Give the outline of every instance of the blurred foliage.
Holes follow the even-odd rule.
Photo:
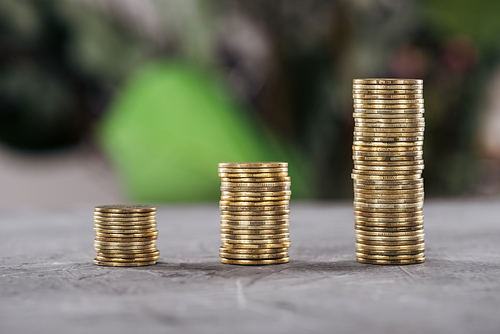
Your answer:
[[[196,182],[214,183],[214,163],[222,160],[287,159],[303,161],[296,168],[294,183],[301,194],[322,198],[350,198],[352,194],[351,178],[352,107],[351,88],[353,78],[372,77],[407,77],[424,79],[426,107],[425,171],[426,193],[440,195],[472,193],[478,177],[477,150],[477,121],[485,87],[498,64],[500,46],[496,41],[500,28],[496,15],[500,3],[440,0],[408,1],[250,0],[207,2],[199,0],[171,1],[145,1],[127,13],[127,4],[113,0],[63,1],[5,0],[0,2],[0,140],[15,146],[30,149],[57,148],[87,139],[95,122],[104,114],[110,101],[117,96],[103,127],[102,139],[134,197],[176,200],[213,198],[213,191],[193,195],[184,193],[172,198],[170,190],[181,191],[176,181],[187,180],[187,172],[197,174]],[[148,65],[152,59],[184,59],[178,68],[162,63]],[[154,162],[143,168],[141,154],[161,152]],[[161,187],[156,186],[151,175],[160,175],[162,169],[171,171],[171,177],[164,176]],[[232,124],[238,131],[221,131],[221,124]],[[226,140],[238,134],[235,141],[243,142],[238,149]],[[198,168],[190,165],[199,157],[204,157]],[[263,144],[263,138],[273,138],[271,146]],[[203,111],[203,123],[193,123]],[[192,194],[195,182],[187,181]],[[130,138],[124,135],[121,128],[131,133]]]
[[[100,137],[109,154],[118,165],[133,197],[143,200],[158,201],[217,200],[220,195],[220,180],[217,174],[217,163],[225,161],[289,161],[289,175],[293,178],[293,187],[294,197],[309,196],[308,186],[304,179],[303,166],[297,156],[283,151],[270,134],[264,133],[255,121],[237,107],[214,76],[182,63],[171,62],[151,64],[139,71],[125,87],[103,122]]]

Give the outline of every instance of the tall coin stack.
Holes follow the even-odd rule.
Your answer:
[[[221,178],[221,199],[220,203],[221,217],[221,237],[222,245],[219,252],[222,262],[230,264],[252,265],[276,264],[289,262],[288,249],[291,245],[289,237],[289,201],[291,194],[291,182],[288,173],[288,164],[279,162],[251,162],[247,163],[220,163],[218,171]]]
[[[421,174],[424,167],[423,160],[424,118],[423,81],[414,79],[354,79],[353,84],[354,114],[355,125],[353,147],[354,168],[352,174],[354,186],[354,205],[357,262],[377,264],[390,264],[395,265],[421,263],[425,261],[424,249],[423,209],[424,193],[423,180]]]
[[[95,207],[94,216],[94,229],[96,233],[94,244],[94,248],[97,253],[94,263],[98,265],[109,266],[142,266],[155,264],[159,257],[159,252],[156,247],[156,243],[158,235],[156,220],[156,207],[144,205],[107,205]]]

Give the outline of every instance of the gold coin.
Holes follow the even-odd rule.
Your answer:
[[[353,145],[356,149],[363,148],[369,146],[379,149],[379,151],[383,151],[388,148],[392,149],[392,151],[407,149],[408,150],[422,150],[421,146],[423,145],[423,141],[407,142],[388,143],[382,142],[371,142],[353,141]]]
[[[218,172],[221,173],[272,173],[288,173],[288,168],[218,168]]]
[[[358,203],[367,203],[376,205],[377,204],[402,204],[419,203],[423,205],[424,198],[423,196],[411,198],[397,199],[394,198],[390,199],[378,198],[374,198],[358,197],[356,196],[354,200]]]
[[[228,196],[221,196],[221,201],[238,202],[256,202],[285,201],[289,201],[291,196],[263,197],[254,197],[242,196],[238,197]]]
[[[372,241],[356,239],[356,243],[357,245],[366,246],[378,246],[382,247],[387,246],[385,247],[406,246],[410,246],[419,245],[424,242],[424,240],[414,241],[408,241],[394,242],[376,241]]]
[[[221,224],[220,227],[225,230],[227,229],[236,230],[245,230],[243,231],[250,230],[254,231],[267,230],[274,230],[279,231],[283,229],[289,229],[289,224],[266,225],[243,225],[225,224]]]
[[[422,192],[417,192],[413,194],[399,194],[395,195],[377,194],[360,194],[355,192],[355,199],[358,198],[360,199],[373,200],[377,199],[382,200],[404,200],[408,199],[412,200],[417,199],[423,199],[424,197],[424,193]]]
[[[233,259],[221,258],[221,262],[226,264],[247,265],[261,265],[276,264],[280,264],[289,262],[289,257],[286,257],[278,259],[256,260],[247,260]]]
[[[353,150],[353,159],[366,160],[376,160],[387,161],[410,160],[423,159],[423,153],[422,149],[418,150],[402,151],[380,151],[376,150]]]
[[[233,221],[237,222],[252,221],[274,221],[289,220],[289,214],[279,215],[273,215],[263,216],[265,215],[250,216],[244,217],[240,216],[236,216],[228,214],[223,214],[219,217],[221,218],[221,222],[224,221]]]
[[[363,251],[364,249],[368,250],[385,251],[399,251],[412,250],[412,251],[425,249],[425,243],[421,242],[423,243],[416,245],[409,245],[393,246],[379,245],[381,246],[373,245],[367,245],[356,243],[356,249],[360,251]]]
[[[423,257],[425,252],[420,252],[413,254],[393,255],[381,255],[367,254],[360,252],[356,252],[356,257],[361,257],[367,259],[389,260],[414,259]]]
[[[227,248],[221,246],[218,251],[223,253],[238,254],[271,254],[287,252],[289,250],[286,248],[271,248],[249,249]]]
[[[104,241],[95,239],[94,242],[95,245],[106,246],[122,246],[124,247],[129,246],[150,245],[154,245],[156,244],[156,240],[144,241],[139,241],[131,242],[127,241],[123,242],[111,241]]]
[[[289,229],[287,228],[275,229],[238,229],[226,228],[222,228],[220,229],[221,235],[225,234],[236,235],[280,235],[285,233],[289,233]]]
[[[387,135],[391,134],[404,133],[422,132],[422,134],[425,130],[425,126],[415,127],[386,127],[388,128],[382,127],[369,127],[359,126],[355,125],[354,130],[354,131],[358,132],[387,134]]]
[[[423,228],[419,229],[420,230],[393,232],[388,232],[372,231],[368,231],[356,228],[355,231],[356,235],[370,236],[374,236],[381,237],[379,236],[389,237],[393,237],[414,236],[420,236],[424,237],[424,232]]]
[[[151,224],[133,225],[105,225],[107,224],[102,225],[99,223],[95,222],[94,225],[95,228],[102,229],[124,230],[137,229],[155,229],[157,225],[156,223]]]
[[[396,260],[379,260],[360,258],[358,256],[357,261],[361,263],[371,264],[390,265],[402,265],[413,264],[417,264],[425,262],[425,257],[418,258],[416,259],[412,259],[404,260],[406,259]]]
[[[369,78],[367,79],[353,79],[353,84],[362,84],[391,85],[408,85],[406,84],[415,85],[423,85],[423,80],[421,79],[408,79],[386,78]]]
[[[412,180],[418,178],[417,176],[421,176],[422,172],[422,168],[415,170],[362,170],[358,168],[354,168],[352,172],[358,176],[369,176],[369,179],[381,179],[377,176],[395,176],[393,177],[400,176],[413,176]],[[411,179],[409,178],[403,178],[406,179]]]
[[[353,114],[353,118],[360,119],[365,122],[369,122],[369,121],[381,123],[389,123],[418,122],[422,122],[426,120],[423,116],[423,112],[421,113],[370,113],[364,110],[356,110]],[[357,121],[355,124],[358,125]],[[398,106],[397,104],[393,106]]]
[[[404,163],[409,164],[415,163],[421,161],[423,164],[423,156],[422,154],[410,156],[405,155],[401,156],[396,156],[392,155],[386,156],[375,155],[375,156],[364,154],[368,152],[364,152],[363,154],[359,154],[356,152],[354,152],[352,157],[355,163],[374,164],[392,163],[394,165],[400,164],[403,165]]]
[[[96,232],[96,236],[108,238],[141,238],[146,237],[157,236],[158,235],[158,231],[153,231],[155,232],[135,233],[129,233],[125,234],[119,233],[106,233]]]
[[[386,229],[399,228],[423,228],[424,223],[423,219],[414,221],[404,222],[400,221],[386,222],[382,223],[374,221],[368,220],[364,220],[358,219],[360,220],[355,220],[355,226],[360,228],[362,227],[366,229],[370,228],[382,228]]]
[[[144,253],[121,254],[121,253],[98,252],[96,257],[120,258],[128,258],[132,259],[141,258],[146,258],[159,256],[160,253],[157,249],[156,251]]]
[[[412,213],[416,211],[421,211],[423,207],[423,205],[412,208],[405,208],[407,209],[401,208],[372,208],[364,206],[358,205],[354,205],[354,210],[360,210],[368,214],[373,214],[382,213],[386,214],[401,213]]]
[[[409,195],[420,192],[424,191],[423,183],[422,185],[414,187],[415,188],[405,189],[377,189],[379,188],[369,189],[361,188],[356,185],[354,185],[354,189],[355,193],[359,194],[368,195],[402,195],[409,194]]]
[[[278,244],[285,243],[290,241],[289,237],[278,238],[274,239],[253,239],[249,240],[243,239],[229,239],[221,236],[221,242],[227,246],[227,244],[251,244],[255,245],[268,244]]]
[[[95,240],[111,242],[135,242],[150,241],[157,240],[157,236],[153,237],[143,238],[111,238],[95,237]]]
[[[406,210],[400,212],[405,212],[414,210],[416,208],[421,209],[423,206],[423,201],[419,201],[415,203],[406,203],[402,204],[396,203],[385,204],[379,203],[367,203],[358,201],[354,201],[354,207],[359,208],[368,212],[377,212],[378,209],[381,212],[387,212],[386,210],[382,211],[382,209],[387,209],[391,210]]]
[[[356,93],[352,95],[353,99],[370,100],[406,100],[423,99],[423,94],[390,94],[358,94]]]
[[[367,160],[362,156],[360,157],[354,156],[353,159],[354,164],[361,166],[371,166],[392,167],[415,166],[423,166],[424,160],[420,157],[410,157],[409,156],[409,160],[390,160],[383,156],[384,161],[374,160]]]
[[[292,191],[288,190],[287,191],[267,192],[233,192],[225,191],[221,192],[221,195],[224,196],[237,197],[241,196],[250,197],[273,197],[290,196]]]
[[[264,168],[288,168],[288,163],[284,162],[242,162],[238,163],[237,162],[233,163],[219,163],[218,166],[220,168],[259,168],[257,169]]]
[[[372,94],[381,95],[396,95],[401,94],[405,95],[410,94],[423,94],[423,89],[353,89],[353,94],[363,94],[374,95]]]
[[[154,247],[147,249],[105,249],[93,247],[96,252],[97,253],[110,254],[114,253],[119,254],[139,254],[156,252],[158,248]]]
[[[286,233],[276,234],[269,234],[265,235],[255,234],[244,234],[246,235],[241,234],[223,233],[221,231],[221,237],[222,239],[241,240],[260,240],[281,239],[288,239],[289,235],[288,230]]]
[[[425,126],[425,118],[420,116],[410,117],[397,118],[383,117],[379,117],[377,114],[372,117],[366,117],[366,114],[353,113],[355,124],[355,126],[370,127],[420,127]]]
[[[221,183],[221,187],[245,188],[248,187],[254,188],[281,187],[287,187],[291,185],[291,181],[285,181],[279,182],[281,181],[273,182],[243,182],[224,181],[224,178]]]
[[[122,213],[133,213],[152,212],[156,212],[157,208],[153,206],[145,205],[128,205],[124,204],[126,205],[110,205],[96,206],[94,210],[97,212]]]
[[[375,224],[379,224],[380,226],[384,226],[384,224],[399,224],[403,226],[406,224],[408,225],[415,224],[423,224],[424,216],[420,215],[408,217],[379,217],[361,216],[355,213],[355,220],[356,224],[364,225]]]
[[[424,99],[422,98],[406,99],[378,99],[368,98],[370,99],[353,97],[353,100],[355,104],[422,104],[424,103]]]
[[[289,222],[289,218],[282,218],[281,219],[277,219],[255,220],[240,220],[236,219],[232,220],[226,219],[221,219],[221,223],[238,226],[249,225],[253,226],[266,225],[277,225],[288,224]]]
[[[286,206],[290,205],[288,200],[278,201],[247,201],[249,202],[243,201],[225,201],[221,200],[219,203],[220,206],[273,206],[271,207],[278,206]]]
[[[360,230],[372,232],[378,232],[397,233],[415,231],[422,231],[423,233],[423,223],[422,225],[410,226],[387,227],[383,226],[371,226],[355,225],[355,230]]]
[[[156,231],[156,228],[144,229],[126,229],[121,230],[115,229],[106,229],[95,227],[94,226],[94,230],[98,233],[113,234],[141,234],[145,233],[154,232]]]
[[[353,140],[359,142],[363,142],[372,144],[375,143],[405,143],[412,142],[423,141],[424,137],[371,137],[367,137],[355,136],[354,135]]]
[[[221,186],[220,190],[223,192],[240,192],[244,193],[255,192],[267,193],[288,191],[290,190],[290,186],[268,187],[236,187],[232,186],[228,187],[224,186]]]
[[[127,246],[116,246],[108,245],[98,244],[94,242],[94,249],[105,250],[137,250],[150,249],[154,247],[156,247],[156,243],[147,244],[143,245]]]
[[[356,174],[366,175],[404,175],[421,174],[423,169],[424,169],[424,165],[416,165],[390,166],[367,164],[369,165],[354,163],[354,171],[356,171]],[[411,173],[401,173],[403,172],[413,172]],[[374,174],[370,173],[374,171]]]
[[[406,184],[395,185],[379,184],[371,185],[367,184],[355,183],[354,187],[357,192],[362,192],[367,193],[376,191],[383,192],[391,192],[395,193],[402,192],[411,193],[417,191],[423,190],[423,182],[419,184],[418,183]]]
[[[396,145],[392,145],[385,147],[381,146],[380,148],[375,145],[371,145],[369,143],[359,142],[366,145],[353,145],[352,147],[353,151],[370,151],[379,153],[382,152],[390,152],[396,155],[398,155],[406,152],[410,152],[419,153],[423,152],[421,145],[402,145],[400,146]],[[364,152],[356,152],[357,155]],[[385,144],[383,143],[372,143],[375,144]],[[406,144],[404,143],[396,143],[399,144]],[[370,146],[375,146],[371,148]],[[389,143],[392,144],[394,143]]]
[[[423,216],[423,211],[419,210],[411,212],[398,212],[400,213],[394,212],[379,213],[373,212],[368,212],[355,210],[354,212],[355,216],[362,216],[370,218],[401,218],[418,217]]]
[[[424,109],[424,103],[402,104],[377,104],[359,103],[355,103],[354,102],[353,107],[355,110],[356,117],[360,117],[359,114],[365,112],[365,110],[370,109],[382,109],[386,110],[393,109],[403,109],[408,110],[413,109],[417,110]],[[359,111],[363,109],[363,112]],[[409,116],[407,115],[405,114],[405,116]]]
[[[253,179],[251,178],[264,179],[259,182],[277,181],[290,180],[290,179],[287,172],[277,173],[220,173],[219,171],[219,177],[224,178],[248,178]],[[273,180],[268,180],[268,179],[272,179]]]
[[[279,206],[261,206],[263,207],[255,206],[219,206],[219,207],[221,211],[238,212],[252,212],[252,214],[257,213],[263,211],[263,212],[267,212],[273,210],[281,211],[283,210],[287,210],[289,209],[289,205],[283,205]]]
[[[108,247],[129,247],[142,246],[146,246],[150,248],[155,246],[156,244],[156,240],[147,241],[131,242],[126,241],[124,242],[108,241],[104,241],[95,239],[94,242],[94,246],[107,248]]]
[[[366,175],[358,173],[353,172],[351,175],[352,179],[357,180],[361,180],[365,181],[368,180],[372,181],[373,180],[377,181],[377,180],[381,181],[412,180],[418,180],[422,178],[421,173],[409,175]]]
[[[362,188],[362,187],[378,185],[379,186],[387,186],[412,185],[416,185],[423,186],[423,180],[420,176],[420,178],[411,179],[407,179],[381,180],[368,179],[364,178],[356,179],[353,181],[355,186],[358,187]],[[380,188],[378,189],[382,189],[384,188]]]
[[[275,215],[276,216],[289,215],[290,211],[289,209],[278,210],[276,209],[277,210],[267,211],[231,211],[223,210],[221,211],[221,215],[238,216],[240,216],[242,220],[251,220],[245,217],[244,219],[243,216],[271,216]]]
[[[229,178],[221,177],[221,184],[228,183],[234,184],[237,186],[242,183],[250,183],[250,186],[254,186],[254,184],[266,184],[265,186],[267,186],[267,184],[271,183],[271,184],[276,183],[276,185],[288,185],[288,183],[290,183],[291,178],[289,177],[271,177],[267,178],[263,177],[263,178],[250,177],[246,178],[242,177],[236,178]]]
[[[238,254],[222,252],[219,252],[219,256],[222,258],[233,259],[240,259],[255,260],[272,259],[288,257],[288,252],[275,253],[265,254]]]
[[[100,216],[94,216],[94,221],[96,222],[103,223],[124,224],[122,225],[142,224],[146,224],[155,223],[156,221],[156,217],[147,218],[145,217],[140,219],[130,218],[104,218]]]
[[[377,236],[360,234],[356,233],[356,240],[359,240],[361,244],[364,241],[370,241],[374,242],[376,241],[387,242],[420,241],[424,241],[424,235],[423,233],[416,235],[393,236]]]
[[[423,89],[423,84],[395,84],[391,85],[385,84],[358,84],[354,83],[353,85],[353,89],[378,90],[409,90],[414,89],[419,90]]]
[[[155,217],[156,217],[156,211],[151,212],[133,213],[134,212],[128,213],[118,213],[100,212],[94,211],[94,217],[111,218],[124,218],[129,219],[127,218],[135,219],[142,218],[147,219],[151,219]]]
[[[105,262],[117,262],[128,263],[133,262],[131,263],[138,262],[144,262],[155,261],[159,259],[159,256],[146,257],[132,258],[109,257],[105,257],[97,255],[96,258],[97,260]]]
[[[104,266],[115,266],[119,267],[134,266],[144,266],[156,264],[156,261],[138,262],[115,262],[99,261],[98,259],[94,259],[94,264]]]
[[[382,130],[391,129],[401,129],[402,132],[409,131],[413,131],[414,129],[425,128],[425,122],[421,121],[413,122],[378,122],[377,119],[367,119],[366,120],[357,119],[355,123],[355,129],[378,129]]]
[[[226,243],[224,244],[224,248],[246,249],[251,249],[272,248],[286,248],[291,247],[291,242],[280,242],[282,243],[270,244],[242,244],[244,243],[238,244]]]
[[[424,131],[416,131],[412,129],[410,131],[407,127],[402,129],[407,131],[405,132],[382,132],[380,131],[376,132],[368,130],[367,132],[364,128],[355,128],[352,136],[367,137],[420,137],[418,136],[423,137],[424,135]]]

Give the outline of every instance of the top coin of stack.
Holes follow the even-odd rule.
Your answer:
[[[280,162],[250,162],[246,163],[220,163],[218,171],[221,178],[221,199],[220,203],[221,215],[221,240],[223,245],[220,249],[220,255],[222,263],[250,265],[257,265],[285,263],[289,261],[287,248],[291,246],[289,235],[289,205],[291,180],[288,174],[288,164]]]
[[[159,252],[156,247],[156,242],[158,235],[156,220],[156,207],[144,205],[106,205],[95,207],[94,216],[94,229],[96,233],[94,244],[94,248],[97,253],[94,263],[98,265],[109,266],[142,266],[155,264],[159,257]]]
[[[421,174],[424,167],[422,146],[424,137],[424,118],[423,81],[415,79],[357,79],[353,81],[354,117],[355,123],[353,149],[354,168],[352,175],[354,183],[354,202],[356,245],[356,255],[359,262],[379,264],[403,264],[420,263],[425,261],[424,250],[423,210],[424,190]]]

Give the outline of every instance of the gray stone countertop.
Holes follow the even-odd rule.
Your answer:
[[[465,333],[500,333],[500,199],[462,199],[458,200],[427,200],[425,206],[426,262],[420,265],[398,266],[383,266],[360,264],[355,261],[352,205],[348,202],[292,202],[290,264],[250,267],[221,264],[218,257],[219,237],[218,204],[162,206],[158,210],[159,249],[162,255],[157,265],[137,268],[102,267],[94,265],[92,207],[38,209],[28,207],[6,208],[0,209],[0,333],[232,333]]]

